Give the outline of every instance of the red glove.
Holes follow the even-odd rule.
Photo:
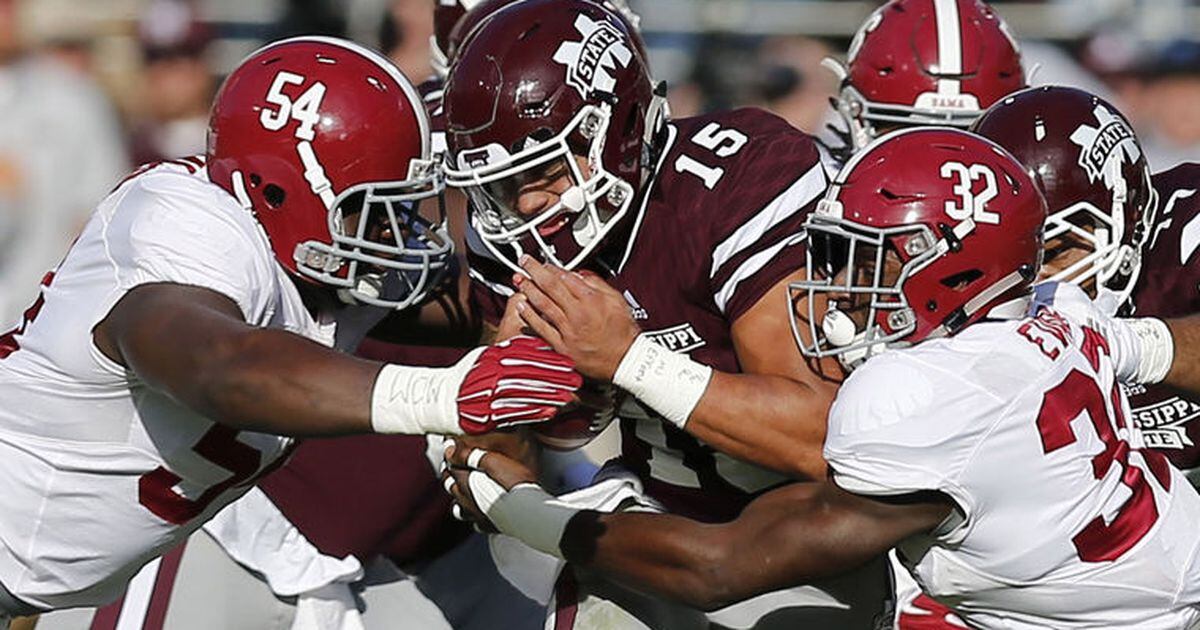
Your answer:
[[[466,434],[479,434],[498,429],[549,420],[565,405],[575,400],[575,392],[582,386],[582,378],[575,370],[574,361],[555,351],[543,340],[527,336],[518,336],[488,348],[481,353],[463,381],[457,399],[460,426]]]

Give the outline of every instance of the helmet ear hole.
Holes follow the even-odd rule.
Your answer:
[[[275,184],[269,184],[264,188],[263,195],[265,200],[270,207],[277,208],[283,204],[286,198],[286,193],[281,187]]]
[[[984,275],[982,271],[978,269],[970,269],[942,278],[939,282],[944,286],[955,291],[962,291],[967,289]]]

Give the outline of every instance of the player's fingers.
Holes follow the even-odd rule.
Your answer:
[[[518,315],[525,324],[538,336],[550,343],[555,350],[563,352],[563,341],[562,336],[558,329],[547,321],[532,307],[523,302],[517,304]]]
[[[517,312],[517,303],[527,300],[522,294],[518,293],[512,296],[507,300],[504,313],[497,327],[495,341],[502,342],[514,338],[522,333],[523,324]]]
[[[462,504],[466,508],[471,511],[476,511],[476,504],[472,495],[470,485],[468,481],[468,476],[471,471],[464,469],[452,469],[450,472],[450,477],[453,482],[449,487],[450,496],[458,503]]]
[[[576,272],[569,272],[565,271],[560,274],[564,286],[577,298],[584,301],[588,301],[594,297],[596,291],[601,287],[610,287],[607,283],[594,276],[589,277]],[[592,282],[598,283],[600,287],[592,285]]]
[[[478,470],[480,469],[480,463],[488,454],[487,450],[477,448],[471,450],[466,459],[466,466],[471,469]]]
[[[460,469],[465,467],[466,463],[466,457],[472,449],[468,447],[461,448],[456,444],[449,445],[445,452],[445,458],[451,468],[451,472],[455,469]]]
[[[522,281],[519,288],[524,290],[534,285],[549,296],[560,305],[564,305],[577,299],[565,285],[561,268],[540,263],[527,255],[523,255],[520,261],[520,265],[529,275],[529,281]]]
[[[565,325],[568,320],[566,312],[562,306],[539,287],[533,283],[524,283],[519,290],[521,295],[525,296],[528,306],[532,306],[548,321],[557,327]]]
[[[510,489],[515,486],[522,483],[536,483],[536,476],[533,471],[517,460],[498,453],[486,452],[486,457],[480,456],[473,467],[487,476],[506,489]]]

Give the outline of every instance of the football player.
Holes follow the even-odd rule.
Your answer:
[[[852,38],[845,63],[830,57],[821,64],[833,72],[839,83],[839,94],[831,100],[833,121],[818,134],[823,160],[832,176],[851,156],[881,134],[899,128],[928,125],[965,128],[998,98],[1027,86],[1019,45],[1004,20],[989,6],[980,0],[891,0],[872,13]]]
[[[452,449],[451,490],[464,509],[541,550],[708,609],[764,591],[847,571],[894,546],[918,581],[976,628],[1182,628],[1200,625],[1200,498],[1160,454],[1131,444],[1127,401],[1118,383],[1162,380],[1199,388],[1195,319],[1170,332],[1160,319],[1110,320],[1074,285],[1050,285],[1031,292],[1042,255],[1046,204],[1020,163],[991,142],[957,129],[903,130],[880,140],[850,162],[805,225],[809,250],[806,279],[795,283],[797,342],[809,356],[836,357],[850,373],[833,404],[824,452],[833,472],[829,481],[791,484],[758,497],[731,523],[712,525],[676,516],[580,510],[542,492],[515,460],[467,447]]]
[[[777,341],[791,330],[789,320],[777,308],[804,263],[798,228],[828,184],[813,139],[765,111],[746,109],[669,122],[628,23],[603,7],[577,0],[526,0],[498,11],[480,25],[458,52],[444,93],[450,184],[465,190],[471,201],[470,255],[473,292],[487,323],[495,327],[507,305],[521,312],[526,324],[576,361],[584,375],[632,393],[618,411],[623,441],[621,457],[600,473],[613,492],[593,488],[587,500],[602,503],[646,502],[712,523],[732,519],[756,494],[794,478],[824,478],[824,420],[836,385],[813,371],[795,348]],[[844,627],[867,627],[883,612],[888,582],[882,560],[847,582],[780,596],[772,616],[815,615]],[[589,585],[574,584],[569,570],[558,585],[557,623],[586,625],[605,605]],[[689,620],[646,622],[677,627],[708,622],[694,614]],[[725,625],[750,625],[743,618]]]
[[[840,92],[833,102],[845,126],[841,146],[830,148],[840,164],[884,132],[902,127],[930,125],[966,128],[988,107],[1004,96],[1027,86],[1018,44],[1001,17],[982,0],[892,0],[872,13],[859,29],[849,45],[846,65],[829,58],[823,64],[834,72],[840,82]]]
[[[379,55],[346,41],[313,37],[276,42],[252,54],[228,77],[213,107],[207,156],[144,167],[121,184],[99,207],[18,327],[0,338],[0,391],[8,403],[0,413],[0,460],[7,483],[0,504],[0,616],[102,603],[114,598],[138,568],[178,542],[250,486],[291,448],[291,436],[359,433],[473,433],[547,418],[570,400],[579,382],[569,360],[529,337],[473,351],[449,369],[414,368],[353,358],[328,348],[376,315],[417,302],[444,264],[450,248],[443,229],[412,204],[439,198],[440,176],[429,150],[428,121],[412,84]]]
[[[171,587],[148,593],[150,608],[159,600],[168,602],[164,623],[171,627],[287,627],[305,620],[320,627],[340,627],[354,617],[367,626],[390,623],[397,610],[405,610],[406,624],[425,628],[491,626],[500,618],[511,628],[540,626],[545,604],[524,597],[497,574],[487,540],[450,516],[450,500],[441,490],[436,472],[441,462],[440,436],[363,435],[305,441],[282,468],[264,478],[257,488],[206,523],[204,529],[220,547],[199,536],[188,543]],[[357,354],[371,359],[433,367],[456,363],[478,339],[478,329],[465,304],[466,265],[452,266],[425,299],[394,315],[371,333],[401,344],[368,338]],[[435,35],[431,42],[434,76],[417,86],[430,117],[433,154],[445,151],[441,97],[447,65],[462,41],[486,16],[517,0],[436,0],[433,9]],[[461,253],[466,220],[465,197],[452,189],[444,198],[449,236]],[[202,588],[222,606],[194,605],[186,596]],[[128,592],[117,608],[129,611],[146,604]],[[471,588],[442,577],[471,572]],[[535,451],[527,441],[517,441],[512,448],[531,458]],[[102,609],[98,618],[118,617]],[[366,603],[361,616],[355,598]],[[168,565],[157,569],[160,583]]]
[[[827,153],[822,157],[834,173],[854,154],[881,134],[899,128],[926,125],[965,128],[998,99],[1027,85],[1019,46],[1003,19],[990,6],[979,0],[892,0],[872,13],[860,27],[848,48],[846,64],[831,58],[823,62],[838,78],[841,90],[832,103],[844,127],[830,126],[819,136]],[[919,595],[919,589],[893,560],[897,591],[900,630],[951,630],[959,627],[953,618],[946,620],[947,610]]]
[[[977,123],[974,130],[1011,151],[1027,168],[1044,192],[1051,212],[1046,229],[1046,277],[1077,284],[1099,299],[1106,310],[1163,318],[1200,313],[1200,267],[1196,256],[1200,240],[1200,164],[1185,163],[1154,175],[1132,127],[1119,110],[1097,96],[1078,89],[1057,86],[1032,88],[1010,96],[993,106]],[[1149,447],[1164,454],[1196,483],[1200,478],[1200,452],[1195,443],[1200,437],[1200,396],[1164,384],[1131,386],[1132,421]]]

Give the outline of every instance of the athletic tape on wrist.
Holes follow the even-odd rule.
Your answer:
[[[372,395],[371,422],[374,432],[390,434],[432,434],[463,435],[459,420],[457,399],[463,381],[485,349],[481,347],[474,350],[453,366],[446,368],[433,368],[413,367],[391,364],[385,365],[376,378]]]
[[[1134,378],[1138,384],[1153,384],[1161,382],[1169,372],[1174,360],[1174,340],[1168,327],[1162,320],[1155,318],[1139,318],[1126,320],[1129,326],[1139,337],[1141,351],[1137,371]]]
[[[637,337],[621,361],[613,378],[613,383],[632,394],[679,428],[683,428],[705,392],[713,372],[712,368],[694,361],[686,355],[673,352],[654,342],[643,333]]]
[[[536,484],[530,483],[519,484],[507,491],[483,472],[475,471],[468,475],[468,482],[477,505],[500,532],[518,538],[534,549],[562,558],[560,542],[568,522],[579,510],[560,502]]]

